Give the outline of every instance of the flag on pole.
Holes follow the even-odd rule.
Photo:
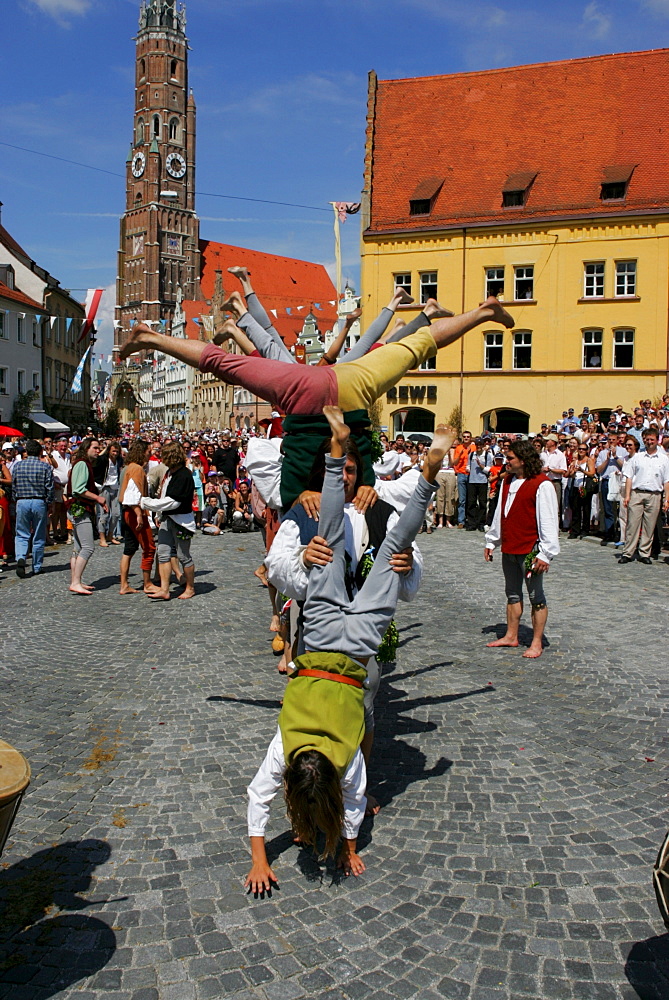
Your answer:
[[[93,331],[93,324],[100,302],[104,289],[88,289],[85,304],[85,319],[79,341],[83,340],[86,335]]]
[[[335,253],[336,277],[336,289],[338,297],[341,291],[342,275],[341,251],[340,236],[340,223],[345,223],[347,215],[356,214],[360,209],[362,203],[331,202],[334,214],[334,231]]]
[[[77,367],[70,391],[73,393],[77,393],[81,391],[82,387],[82,377],[87,357],[91,350],[91,345],[89,344]]]

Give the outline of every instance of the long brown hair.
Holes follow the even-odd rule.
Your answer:
[[[525,441],[514,441],[509,444],[509,449],[523,464],[525,478],[530,479],[540,474],[542,470],[542,462],[540,456],[529,442]]]
[[[144,467],[146,460],[146,450],[150,447],[149,442],[141,438],[136,438],[131,444],[126,455],[126,464],[137,464]]]
[[[320,859],[335,855],[344,819],[344,809],[340,778],[332,762],[318,750],[307,750],[295,756],[284,772],[284,787],[288,818],[297,837],[305,844],[315,846],[319,829],[325,834],[325,846]]]
[[[162,461],[172,473],[178,468],[186,465],[186,454],[183,447],[178,442],[172,441],[167,441],[162,449]]]
[[[82,460],[88,461],[88,450],[94,441],[100,441],[97,437],[93,435],[85,438],[82,440],[72,458],[71,464],[73,465]]]

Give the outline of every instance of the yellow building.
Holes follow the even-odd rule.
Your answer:
[[[403,284],[415,298],[417,305],[402,307],[402,319],[411,319],[430,296],[458,313],[475,307],[491,294],[501,297],[517,323],[512,331],[491,324],[478,327],[400,383],[382,399],[382,422],[392,431],[431,430],[460,406],[464,425],[472,430],[526,431],[557,420],[567,408],[607,411],[621,403],[628,410],[641,398],[656,398],[667,391],[668,331],[669,141],[663,130],[668,102],[663,85],[669,66],[669,51],[662,50],[450,76],[382,82],[370,74],[362,246],[363,329],[390,298],[394,284]]]

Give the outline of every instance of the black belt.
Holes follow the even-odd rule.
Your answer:
[[[661,490],[653,490],[638,488],[633,488],[632,492],[636,492],[649,494],[654,495],[661,495],[663,491]]]

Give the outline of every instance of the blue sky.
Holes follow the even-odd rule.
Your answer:
[[[187,6],[191,83],[198,107],[197,192],[202,237],[332,264],[333,250],[329,200],[358,200],[362,182],[367,74],[373,68],[382,79],[439,74],[667,46],[669,42],[669,0],[566,0],[562,2],[455,0],[190,0]],[[3,223],[28,252],[81,299],[87,287],[112,285],[115,275],[119,217],[123,210],[125,161],[132,133],[134,49],[139,0],[16,0],[3,5],[3,44],[0,54],[3,99],[0,109],[0,142],[88,164],[110,173],[99,172],[0,145],[0,197]],[[353,216],[342,229],[344,274],[357,284],[359,224]],[[112,347],[113,294],[106,295],[99,341],[108,354]],[[328,210],[308,210],[216,197],[212,194],[290,202]]]

